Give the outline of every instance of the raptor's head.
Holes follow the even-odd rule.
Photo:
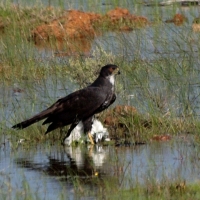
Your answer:
[[[100,72],[100,76],[106,77],[105,78],[109,77],[113,76],[112,77],[118,74],[120,74],[119,67],[113,64],[109,64],[103,67],[102,68]]]

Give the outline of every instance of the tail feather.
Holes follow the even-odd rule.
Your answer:
[[[48,109],[46,110],[45,110],[29,119],[28,119],[13,126],[12,127],[12,128],[17,129],[23,129],[37,122],[46,118],[52,113],[52,109]]]
[[[58,123],[51,123],[48,127],[45,133],[46,134],[58,128],[59,127],[60,127]]]

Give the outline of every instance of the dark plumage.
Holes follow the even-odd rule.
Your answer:
[[[98,77],[92,84],[85,88],[72,93],[65,97],[60,99],[51,106],[45,110],[34,116],[29,119],[15,125],[11,128],[21,129],[25,128],[41,120],[46,119],[42,124],[50,124],[47,129],[46,134],[51,131],[57,128],[65,126],[71,124],[71,125],[64,139],[69,136],[71,132],[81,120],[84,125],[84,132],[91,132],[92,123],[92,119],[95,114],[101,112],[107,108],[115,101],[116,97],[114,93],[114,83],[116,74],[120,74],[119,69],[116,65],[108,64],[102,68]]]

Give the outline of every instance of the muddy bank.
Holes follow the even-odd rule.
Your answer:
[[[44,23],[36,27],[31,34],[33,39],[37,44],[41,40],[48,40],[54,38],[59,41],[75,39],[93,39],[97,35],[101,34],[104,28],[108,30],[109,29],[123,31],[131,30],[135,27],[139,27],[148,25],[149,23],[148,19],[142,16],[138,16],[131,14],[127,9],[119,8],[115,8],[117,9],[111,10],[104,15],[99,14],[90,12],[85,12],[77,10],[71,10],[67,11],[63,16],[53,20],[48,23]]]
[[[184,24],[185,21],[186,23],[187,19],[183,14],[178,13],[176,14],[175,14],[173,18],[165,21],[167,23],[173,23],[177,26],[180,26]]]

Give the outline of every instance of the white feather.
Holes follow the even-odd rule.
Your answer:
[[[109,141],[109,134],[106,127],[105,129],[102,124],[99,120],[95,119],[94,119],[91,131],[91,136],[92,134],[93,138],[96,142],[97,143],[102,141],[103,140]],[[84,139],[85,137],[83,124],[82,122],[78,122],[80,123],[74,128],[69,137],[65,139],[65,145],[66,145],[70,146],[73,141],[84,142]]]
[[[73,141],[80,141],[83,135],[84,129],[82,121],[80,122],[79,123],[75,128],[74,128],[69,137],[66,138],[64,142],[66,146],[67,145],[70,146]]]
[[[112,85],[114,86],[115,81],[115,77],[116,76],[112,75],[108,77],[109,80]]]
[[[95,119],[92,126],[91,135],[92,135],[96,142],[97,143],[103,140],[103,139],[107,139],[109,136],[109,134],[106,127],[105,129],[100,121]]]
[[[112,91],[114,91],[115,77],[114,75],[110,75],[112,76],[108,76],[107,78],[112,85]]]

